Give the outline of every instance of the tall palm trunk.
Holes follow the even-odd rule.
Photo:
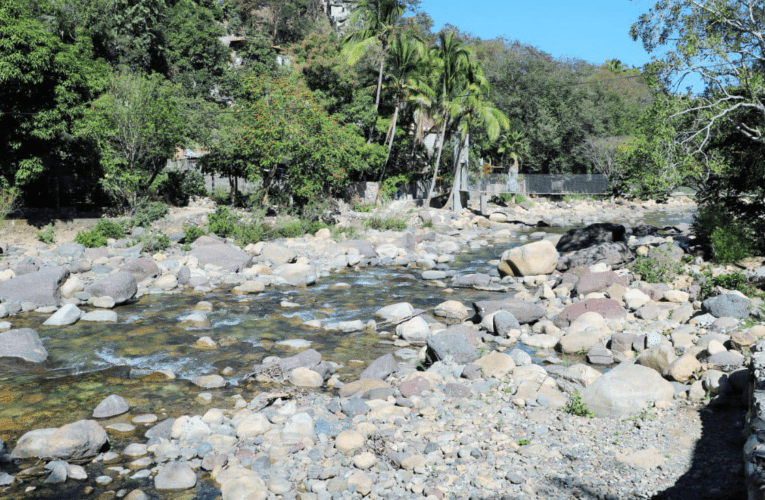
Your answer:
[[[381,94],[381,90],[384,72],[385,54],[386,47],[383,43],[382,49],[380,65],[377,88],[375,105],[375,109],[376,113],[379,109],[379,106]]]
[[[440,133],[439,146],[436,162],[434,166],[434,171],[431,186],[426,200],[425,207],[426,209],[430,207],[430,203],[435,189],[436,181],[437,177],[445,139],[446,129],[447,124],[449,117],[448,112],[444,118]]]
[[[398,102],[395,107],[391,130],[390,131],[390,139],[388,145],[388,149],[384,166],[380,179],[378,183],[378,190],[374,205],[377,205],[379,201],[382,190],[382,185],[390,157],[393,144],[395,136],[395,132],[399,111],[400,104]]]
[[[465,135],[465,139],[460,142],[454,164],[454,180],[447,203],[444,207],[446,209],[456,209],[455,196],[459,196],[459,191],[466,188],[462,186],[461,165],[461,159],[463,152],[467,147],[469,142],[469,133]]]

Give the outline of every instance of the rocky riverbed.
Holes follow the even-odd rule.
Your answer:
[[[46,428],[25,428],[12,418],[0,450],[2,494],[15,498],[415,498],[741,498],[746,489],[741,467],[750,348],[765,332],[759,321],[759,301],[722,288],[705,300],[697,277],[704,265],[688,230],[693,204],[681,198],[669,204],[535,201],[534,206],[492,207],[492,213],[427,211],[399,202],[374,215],[404,217],[409,228],[402,233],[370,231],[356,240],[335,239],[328,229],[308,237],[240,247],[211,235],[152,256],[117,240],[95,251],[69,243],[54,246],[24,245],[23,235],[9,234],[0,276],[0,313],[7,321],[0,336],[0,354],[11,388],[15,377],[53,376],[57,369],[75,377],[74,359],[53,331],[84,336],[83,323],[109,325],[102,335],[132,331],[123,312],[156,301],[183,298],[188,307],[171,322],[146,321],[144,336],[166,331],[168,342],[178,343],[174,328],[183,330],[184,347],[169,349],[173,356],[217,352],[217,358],[196,357],[198,369],[127,364],[128,379],[186,389],[185,399],[160,391],[151,407],[120,391],[97,404],[46,417]],[[243,349],[248,334],[221,335],[222,321],[215,316],[223,306],[253,313],[262,301],[292,318],[268,347]],[[422,287],[427,298],[395,291],[388,280],[367,288],[332,280],[341,275],[360,275],[374,269],[392,269],[400,290]],[[626,266],[640,255],[678,271],[665,283],[649,283]],[[213,208],[201,202],[189,211],[177,211],[156,224],[170,234],[187,223],[201,221]],[[323,293],[357,297],[364,307],[339,312],[310,296]],[[311,339],[311,331],[364,347],[349,358]],[[370,214],[341,213],[338,226],[353,225]],[[764,275],[761,261],[752,260],[747,271],[754,281]],[[123,359],[144,359],[148,344],[127,351]],[[487,255],[478,267],[463,264],[471,255]],[[125,387],[106,375],[98,381],[104,387]],[[21,397],[9,391],[6,402]]]

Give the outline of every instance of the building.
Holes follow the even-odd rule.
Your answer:
[[[329,20],[333,28],[337,31],[341,33],[345,30],[352,12],[354,1],[352,0],[321,0],[321,5]]]

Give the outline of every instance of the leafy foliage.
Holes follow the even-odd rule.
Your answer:
[[[665,283],[671,281],[682,269],[682,265],[670,259],[665,251],[659,249],[654,256],[638,256],[634,262],[629,267],[630,271],[640,276],[642,281],[649,283]]]
[[[107,238],[101,235],[91,231],[86,232],[81,232],[77,234],[74,241],[79,244],[81,244],[87,248],[95,248],[105,246],[107,245]]]
[[[575,416],[579,416],[583,417],[592,418],[595,416],[593,412],[587,408],[586,404],[581,400],[581,394],[576,389],[569,399],[567,405],[562,408],[564,412],[568,413]]]
[[[374,217],[364,222],[366,226],[372,229],[383,231],[387,230],[402,231],[407,228],[407,224],[404,220],[396,218],[380,218]]]
[[[52,224],[48,224],[41,230],[37,232],[37,236],[38,240],[49,245],[55,244],[55,235]]]
[[[744,221],[735,219],[723,202],[700,207],[694,220],[694,231],[699,242],[708,246],[714,261],[720,263],[727,263],[736,262],[754,255],[755,239],[753,228],[749,227]]]
[[[738,291],[749,297],[754,297],[763,293],[752,283],[751,283],[743,272],[739,271],[714,276],[710,267],[703,267],[700,273],[693,275],[695,281],[700,287],[699,300],[703,300],[709,297],[716,295],[716,288],[719,287],[728,290]]]
[[[195,170],[182,171],[178,170],[169,170],[165,179],[161,181],[157,187],[157,193],[169,203],[180,207],[188,205],[189,201],[192,196],[205,196],[207,192],[204,179],[202,175],[199,171]]]
[[[137,206],[131,219],[131,224],[136,227],[149,227],[152,223],[161,219],[169,212],[169,208],[165,203],[159,202],[144,202]]]

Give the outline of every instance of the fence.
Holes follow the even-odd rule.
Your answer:
[[[468,180],[468,190],[494,195],[502,193],[513,193],[546,195],[565,194],[608,194],[610,190],[607,176],[600,174],[528,174],[513,176],[506,174],[486,174],[470,173]]]

